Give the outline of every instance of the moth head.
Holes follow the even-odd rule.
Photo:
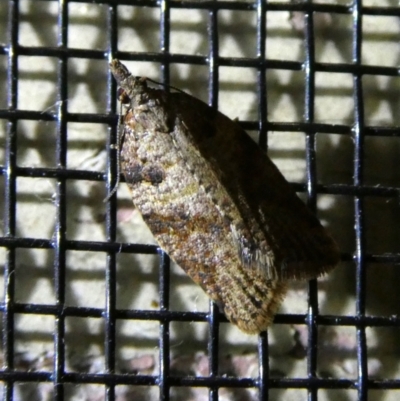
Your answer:
[[[133,95],[140,94],[144,93],[147,89],[148,88],[147,83],[147,79],[146,77],[132,76],[130,78],[129,86],[130,84],[130,89]]]
[[[126,80],[131,74],[127,68],[117,59],[113,59],[109,65],[112,73],[118,84],[120,85],[122,81]]]
[[[121,104],[125,105],[129,105],[130,103],[130,98],[128,94],[126,92],[122,87],[119,87],[118,90],[118,99]]]
[[[119,100],[126,105],[127,101],[126,97],[133,98],[137,95],[143,93],[147,88],[146,77],[138,77],[132,76],[128,69],[119,60],[115,59],[110,62],[110,68],[113,75],[118,84],[119,88]]]

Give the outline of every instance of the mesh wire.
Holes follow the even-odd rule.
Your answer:
[[[4,400],[82,399],[239,400],[297,399],[320,400],[393,400],[399,398],[399,268],[400,254],[399,205],[399,57],[400,9],[397,1],[326,1],[322,2],[256,1],[9,1],[0,3],[0,111],[2,151],[0,161],[2,200],[1,261],[3,268],[1,381]],[[118,195],[104,205],[105,189],[113,187],[117,175],[115,152],[109,147],[115,140],[117,117],[116,87],[106,65],[114,56],[126,62],[135,75],[147,75],[189,91],[234,118],[239,116],[242,125],[272,157],[298,192],[327,225],[341,246],[343,263],[328,278],[306,284],[294,284],[270,331],[257,337],[240,334],[157,246],[135,212],[123,183],[118,189]]]

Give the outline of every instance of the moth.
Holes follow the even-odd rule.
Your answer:
[[[217,304],[229,320],[246,333],[258,333],[266,329],[271,322],[284,296],[288,281],[314,278],[333,269],[339,263],[339,251],[337,245],[315,216],[297,196],[275,165],[238,124],[201,101],[179,90],[149,87],[147,78],[133,76],[119,60],[113,60],[109,66],[119,86],[119,99],[126,109],[121,121],[122,132],[119,145],[121,169],[131,192],[133,201],[160,246]]]

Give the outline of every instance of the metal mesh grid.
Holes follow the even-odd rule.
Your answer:
[[[69,43],[70,6],[86,2],[59,2],[55,19],[57,42],[46,46],[21,46],[19,34],[24,20],[20,10],[24,2],[9,0],[3,10],[5,17],[4,32],[5,44],[0,46],[0,53],[6,73],[0,116],[4,124],[4,153],[1,171],[4,192],[2,248],[4,252],[4,292],[1,307],[3,322],[3,367],[0,371],[4,400],[27,399],[27,394],[18,386],[29,383],[49,383],[48,389],[35,390],[34,399],[46,399],[44,393],[56,399],[92,399],[88,396],[76,398],[73,388],[99,383],[106,400],[120,399],[119,387],[127,385],[126,399],[169,399],[289,399],[393,399],[400,388],[398,370],[393,366],[393,377],[372,376],[368,365],[369,349],[366,332],[369,327],[393,328],[398,339],[400,322],[397,305],[387,314],[368,314],[368,267],[376,263],[381,275],[389,274],[386,266],[393,267],[390,279],[400,279],[395,265],[399,263],[398,229],[393,227],[388,246],[382,250],[368,246],[377,229],[375,225],[367,225],[376,205],[368,203],[371,197],[398,204],[399,181],[386,181],[383,174],[374,182],[368,173],[378,169],[366,165],[366,153],[371,152],[370,138],[383,139],[392,147],[399,147],[399,115],[394,110],[392,121],[374,125],[368,124],[365,76],[398,77],[398,67],[384,64],[364,64],[362,51],[364,42],[363,23],[367,17],[400,17],[400,10],[396,1],[379,7],[358,1],[325,4],[278,2],[199,1],[185,2],[161,1],[89,2],[103,7],[104,47],[98,50],[72,47]],[[259,144],[265,148],[271,132],[305,134],[306,179],[304,184],[293,184],[297,191],[305,193],[310,208],[317,209],[317,195],[326,194],[350,199],[354,204],[353,214],[345,217],[354,227],[354,246],[343,246],[343,259],[348,269],[355,269],[354,293],[355,311],[349,314],[321,314],[317,281],[311,281],[308,288],[307,312],[278,314],[275,320],[276,325],[305,326],[308,334],[300,347],[307,371],[303,378],[281,375],[271,367],[268,333],[263,333],[257,341],[257,374],[226,375],[221,372],[221,322],[227,322],[212,303],[208,312],[171,310],[171,281],[169,260],[155,245],[121,242],[118,238],[117,199],[113,198],[107,203],[104,215],[105,236],[103,241],[84,241],[71,234],[68,217],[70,201],[69,181],[106,183],[111,188],[115,182],[116,166],[115,153],[108,151],[107,175],[102,170],[69,168],[68,154],[71,150],[69,128],[72,123],[99,124],[108,127],[108,145],[114,143],[116,126],[116,87],[109,73],[105,95],[107,100],[104,113],[71,112],[69,85],[70,76],[69,63],[72,59],[102,60],[103,72],[107,60],[114,56],[122,60],[155,62],[161,66],[161,79],[169,83],[173,77],[172,66],[178,64],[204,66],[208,69],[208,102],[218,107],[221,90],[221,68],[238,67],[256,70],[257,113],[254,120],[241,122],[246,130],[257,131]],[[131,309],[118,307],[118,257],[126,253],[158,255],[159,277],[158,300],[155,308]],[[17,184],[21,178],[44,178],[54,180],[54,232],[51,238],[22,236],[17,223],[21,199]],[[147,375],[138,367],[123,371],[118,365],[118,321],[159,321],[157,370]],[[71,306],[68,300],[68,258],[71,251],[104,254],[105,288],[104,303],[100,306]],[[88,369],[67,369],[66,345],[69,341],[67,330],[70,319],[97,319],[103,322],[103,369],[99,372]],[[29,110],[21,106],[21,59],[37,56],[57,59],[54,99],[55,107],[49,110]],[[348,326],[356,331],[355,355],[358,367],[354,379],[343,375],[324,377],[319,366],[320,328]],[[206,322],[206,374],[177,374],[171,367],[171,322],[183,322],[181,328],[195,322]],[[304,118],[299,121],[272,121],[269,117],[268,72],[277,70],[304,72]],[[54,288],[54,303],[21,302],[18,293],[19,264],[23,250],[50,250],[51,271]],[[149,52],[121,51],[118,44],[118,9],[121,5],[159,12],[159,43]],[[319,73],[351,75],[352,81],[351,95],[355,104],[349,123],[327,123],[317,119]],[[316,46],[320,38],[315,36],[318,14],[351,16],[351,57],[347,63],[320,62],[316,56]],[[297,61],[268,58],[268,15],[288,11],[293,12],[292,19],[299,17],[304,43],[304,60]],[[175,10],[203,10],[207,16],[207,55],[171,53],[171,13]],[[219,17],[224,10],[254,14],[256,35],[253,57],[221,57]],[[353,140],[351,181],[318,184],[320,178],[318,138],[332,134]],[[44,121],[46,130],[55,132],[51,167],[21,166],[18,161],[21,153],[18,134],[20,121]],[[52,341],[55,353],[36,362],[22,360],[14,345],[19,341],[17,320],[23,315],[52,317],[53,333],[37,337],[36,341]],[[389,224],[398,221],[399,212],[396,206],[390,212]],[[204,389],[204,393],[179,392],[179,388]],[[389,100],[390,107],[395,108],[399,101],[398,96]],[[398,358],[400,349],[393,346],[393,362]],[[50,2],[32,1],[40,7]],[[322,398],[321,389],[327,390],[327,398]],[[148,392],[146,385],[156,389],[155,393]],[[232,22],[231,31],[241,29]],[[249,387],[253,393],[241,392]]]

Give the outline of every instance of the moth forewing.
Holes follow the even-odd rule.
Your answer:
[[[236,217],[231,216],[244,258],[244,264],[260,269],[272,277],[275,275],[281,279],[302,279],[316,277],[334,268],[339,260],[339,252],[335,242],[322,226],[316,217],[297,196],[283,176],[267,156],[237,123],[198,100],[186,94],[178,93],[171,95],[171,102],[169,106],[179,117],[174,130],[174,135],[185,137],[180,143],[180,153],[186,154],[189,143],[204,165],[208,165],[219,182],[210,185],[211,188],[223,187],[227,193],[230,203],[236,205],[230,209],[237,210]],[[226,197],[214,196],[214,203],[230,217],[229,207],[225,207]],[[201,178],[203,170],[195,169],[196,160],[189,154],[186,162],[193,164],[193,171]],[[190,98],[191,107],[184,108]]]
[[[148,88],[145,79],[133,77],[117,59],[111,63],[111,69],[124,95],[130,102],[123,121],[124,131],[121,152],[121,166],[135,204],[160,245],[221,308],[229,320],[247,333],[256,333],[266,329],[278,308],[286,289],[286,279],[315,277],[332,269],[340,259],[337,246],[315,217],[299,199],[276,167],[238,124],[200,101],[183,92],[169,93],[161,89]]]

